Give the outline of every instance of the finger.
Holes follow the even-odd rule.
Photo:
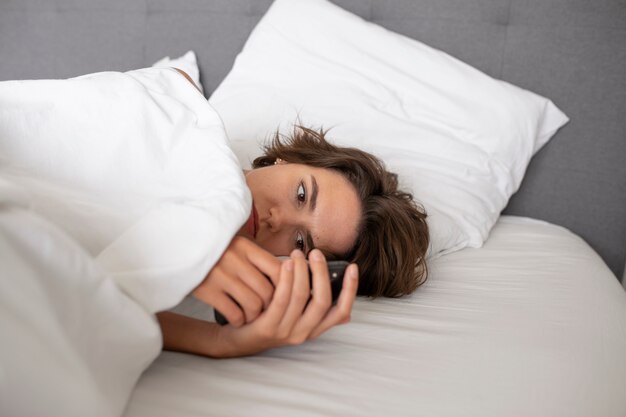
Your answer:
[[[321,251],[314,249],[309,256],[309,265],[312,274],[313,290],[313,295],[300,322],[297,324],[296,332],[303,336],[308,336],[320,323],[330,308],[332,303],[331,288],[326,259]]]
[[[292,260],[288,260],[281,263],[279,281],[269,306],[260,320],[264,320],[264,325],[275,327],[280,323],[290,303],[294,276],[294,266]]]
[[[218,310],[223,316],[227,319],[228,323],[234,327],[238,327],[242,326],[245,322],[245,316],[243,310],[238,306],[236,302],[229,297],[226,293],[222,293],[220,297],[217,298],[213,304],[214,309]]]
[[[324,307],[324,310],[328,310],[332,302],[332,297],[330,279],[328,272],[328,267],[326,259],[322,252],[317,249],[313,249],[309,255],[309,266],[311,270],[313,287],[313,302],[317,301],[318,303],[322,303]]]
[[[275,288],[277,285],[281,270],[281,261],[275,256],[252,241],[247,241],[250,243],[245,253],[248,260],[258,269],[269,278],[274,286]]]
[[[312,339],[316,338],[321,334],[335,325],[349,322],[352,309],[358,287],[358,268],[356,264],[350,264],[346,270],[341,292],[336,305],[331,308],[323,319],[310,334],[308,338]]]
[[[263,300],[250,288],[240,279],[235,279],[227,282],[225,290],[228,295],[238,304],[243,311],[245,315],[244,321],[247,323],[251,322],[259,316],[263,309]]]
[[[210,290],[206,284],[206,281],[201,282],[196,288],[192,290],[192,295],[197,299],[205,303],[206,304],[214,304],[211,300],[211,296],[212,294]]]
[[[199,300],[206,304],[214,306],[216,301],[221,297],[227,297],[223,292],[223,288],[219,286],[211,285],[216,281],[220,281],[224,279],[224,274],[221,270],[217,269],[217,270],[212,271],[212,276],[210,282],[208,276],[191,292],[194,297]]]
[[[303,253],[299,250],[294,250],[290,256],[294,264],[294,280],[290,303],[280,324],[281,330],[289,334],[301,317],[307,303],[310,297],[309,272],[308,265]]]
[[[259,271],[252,263],[242,262],[239,266],[238,272],[236,272],[239,277],[262,301],[262,308],[265,309],[269,306],[274,291],[274,287],[264,274]]]

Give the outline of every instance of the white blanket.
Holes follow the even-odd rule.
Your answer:
[[[200,93],[173,69],[148,69],[123,73],[99,73],[67,80],[16,81],[0,83],[0,329],[3,339],[0,355],[0,415],[7,415],[120,416],[137,378],[158,354],[162,342],[153,313],[175,306],[203,279],[249,214],[251,199],[240,167],[230,148],[219,117]]]

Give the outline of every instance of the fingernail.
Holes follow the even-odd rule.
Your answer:
[[[322,252],[318,249],[313,249],[309,254],[309,259],[312,260],[317,261],[321,261],[323,260],[323,256]]]
[[[349,265],[349,277],[352,279],[357,279],[358,275],[358,268],[357,264],[352,263],[354,264]]]
[[[285,268],[288,271],[293,271],[293,262],[292,260],[288,260],[284,262]]]
[[[292,257],[304,258],[304,255],[302,251],[298,249],[294,249],[291,254]]]

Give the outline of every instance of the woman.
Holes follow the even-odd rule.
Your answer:
[[[164,338],[164,348],[217,357],[242,356],[289,344],[298,344],[317,337],[332,326],[348,322],[355,295],[398,297],[413,292],[426,278],[426,267],[424,258],[428,245],[428,231],[423,210],[416,205],[411,195],[398,190],[396,175],[388,172],[377,158],[361,150],[334,146],[325,140],[324,133],[297,126],[291,137],[284,138],[277,134],[262,156],[254,161],[252,170],[246,172],[246,182],[252,193],[253,205],[250,217],[218,262],[194,292],[194,296],[221,311],[231,324],[225,327],[168,312],[158,314]],[[347,269],[342,291],[336,305],[332,306],[326,259],[343,259],[355,262]],[[310,289],[305,255],[307,253],[313,278]],[[290,255],[290,259],[281,263],[274,255]],[[359,281],[357,265],[362,273]]]

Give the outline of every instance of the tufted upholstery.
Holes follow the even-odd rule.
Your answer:
[[[492,75],[549,97],[572,119],[533,160],[520,190],[504,212],[543,219],[569,228],[580,235],[598,251],[617,276],[622,277],[626,249],[626,2],[619,0],[334,0],[337,4],[373,22],[441,49]],[[0,79],[60,78],[104,70],[126,70],[150,65],[164,55],[177,56],[192,48],[197,52],[201,69],[201,79],[209,95],[227,73],[250,32],[272,0],[0,0]]]

